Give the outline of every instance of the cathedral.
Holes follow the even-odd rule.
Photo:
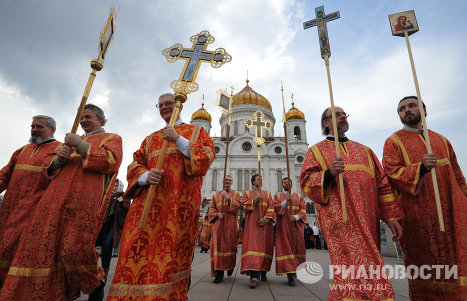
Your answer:
[[[263,178],[263,189],[269,191],[273,194],[282,190],[282,179],[287,176],[286,154],[285,147],[285,137],[274,136],[274,127],[276,120],[274,116],[270,102],[263,96],[252,89],[249,84],[249,80],[246,80],[246,86],[239,92],[233,96],[231,117],[230,136],[227,165],[227,174],[232,176],[233,180],[232,188],[241,192],[252,189],[251,176],[258,173],[258,155],[256,143],[252,140],[255,136],[255,127],[248,128],[243,120],[254,118],[254,113],[259,110],[264,114],[263,119],[271,121],[273,127],[269,130],[263,129],[263,136],[265,140],[261,147],[261,174]],[[306,122],[304,114],[292,104],[292,108],[286,113],[289,161],[290,167],[290,176],[293,182],[293,192],[301,193],[305,198],[306,202],[312,202],[304,195],[299,186],[299,177],[308,147],[306,132]],[[210,200],[215,193],[223,188],[222,181],[224,173],[228,116],[222,115],[219,121],[221,128],[221,137],[213,137],[216,157],[204,179],[202,190],[202,198]],[[212,118],[203,106],[191,116],[191,124],[201,125],[210,134]]]

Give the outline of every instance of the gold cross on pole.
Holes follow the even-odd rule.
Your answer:
[[[207,45],[213,43],[216,39],[207,31],[203,31],[198,34],[191,37],[190,40],[193,44],[191,48],[183,48],[183,45],[178,43],[170,47],[163,50],[162,53],[170,63],[176,62],[179,59],[183,59],[186,61],[178,80],[172,81],[170,85],[175,91],[175,99],[180,98],[181,102],[185,101],[188,93],[198,91],[199,85],[195,82],[198,71],[202,62],[209,62],[213,68],[219,68],[224,64],[230,62],[232,58],[226,51],[224,48],[218,48],[214,51],[206,51]]]
[[[174,90],[174,97],[176,101],[169,124],[173,127],[180,110],[180,105],[185,102],[189,93],[197,91],[199,86],[195,81],[201,62],[210,62],[212,67],[217,68],[231,61],[231,57],[224,48],[218,48],[214,51],[206,51],[207,45],[213,43],[215,39],[208,31],[203,31],[198,34],[191,37],[190,40],[193,44],[191,49],[184,49],[182,45],[178,43],[170,47],[163,50],[162,53],[171,64],[179,59],[185,59],[186,61],[178,80],[172,81],[170,85]],[[147,196],[139,225],[140,230],[144,228],[152,202],[155,196],[155,186],[151,185]],[[156,165],[156,169],[162,169],[162,167],[168,145],[168,141],[164,139]]]
[[[265,139],[263,137],[263,128],[267,129],[265,130],[270,130],[272,127],[272,122],[268,120],[264,121],[263,122],[264,113],[263,113],[259,110],[254,113],[255,119],[248,119],[244,120],[244,124],[249,128],[253,127],[254,126],[256,128],[255,133],[254,142],[260,147],[262,143],[264,143]]]
[[[272,127],[272,122],[268,120],[263,121],[264,113],[259,110],[257,110],[254,114],[255,119],[248,119],[244,120],[244,124],[249,128],[254,127],[256,128],[255,135],[253,139],[257,146],[258,152],[258,174],[261,179],[261,160],[260,153],[261,145],[265,140],[263,137],[263,128],[269,131]],[[259,209],[259,216],[260,220],[263,218],[262,205],[260,200]],[[261,195],[261,186],[259,192]]]

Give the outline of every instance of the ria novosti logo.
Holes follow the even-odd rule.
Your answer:
[[[324,271],[320,264],[312,261],[310,262],[305,262],[301,264],[297,267],[296,273],[298,280],[299,280],[304,283],[311,284],[312,284],[316,283],[322,279]]]

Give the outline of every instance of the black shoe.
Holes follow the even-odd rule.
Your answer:
[[[262,273],[261,274],[261,281],[266,282],[267,280],[266,272]]]
[[[231,269],[227,271],[227,276],[231,276],[233,273],[234,269]]]
[[[291,286],[295,286],[296,284],[294,278],[288,278],[288,285]]]
[[[214,284],[215,282],[216,284],[221,282],[221,279],[217,276],[219,275],[216,275],[214,281],[213,279]]]

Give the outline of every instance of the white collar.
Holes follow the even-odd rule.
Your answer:
[[[182,120],[183,119],[179,119],[175,122],[174,126],[177,126],[184,123]],[[166,127],[167,126],[170,124],[166,123]]]

